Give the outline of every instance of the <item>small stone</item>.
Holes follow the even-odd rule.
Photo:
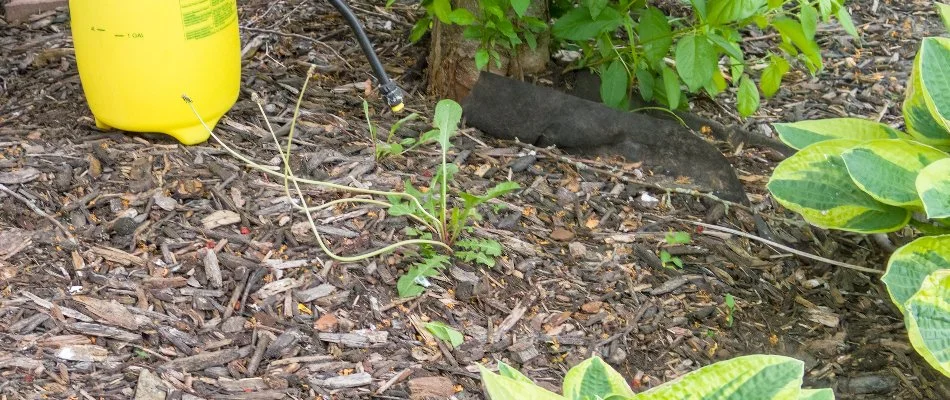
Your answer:
[[[326,313],[314,322],[314,329],[321,332],[333,332],[337,330],[339,323],[339,321],[337,317],[331,313]]]
[[[585,304],[581,306],[581,310],[589,314],[595,314],[599,312],[602,308],[604,302],[598,301],[592,301]]]
[[[153,198],[156,205],[160,208],[166,211],[173,211],[177,205],[177,201],[170,197],[159,194],[156,194]]]
[[[568,230],[560,227],[553,229],[550,235],[550,238],[557,241],[568,241],[574,238],[575,234]]]
[[[538,158],[534,155],[527,155],[517,159],[511,163],[510,168],[514,172],[522,172],[535,163]]]
[[[569,251],[572,257],[581,258],[585,256],[587,252],[587,248],[583,243],[577,242],[573,242],[568,245]]]
[[[247,320],[246,318],[238,316],[232,316],[224,321],[221,326],[221,330],[226,333],[234,333],[243,331]]]
[[[121,235],[129,235],[134,232],[138,225],[133,218],[126,217],[122,217],[117,219],[113,225],[113,229],[116,234]]]

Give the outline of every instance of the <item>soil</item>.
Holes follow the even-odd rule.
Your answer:
[[[605,358],[640,392],[712,362],[755,353],[790,355],[805,361],[807,387],[832,387],[840,399],[950,399],[948,380],[934,371],[911,348],[899,313],[890,301],[877,273],[863,272],[811,260],[712,228],[699,229],[691,221],[731,228],[838,261],[882,270],[890,251],[870,237],[812,228],[776,204],[763,187],[778,159],[773,151],[721,146],[744,183],[752,208],[728,207],[703,197],[667,193],[652,186],[649,171],[616,159],[586,159],[487,137],[469,128],[456,138],[449,158],[461,167],[452,190],[478,192],[509,178],[525,188],[484,208],[472,236],[499,239],[506,249],[493,269],[458,262],[435,279],[422,297],[399,299],[395,282],[415,258],[411,248],[353,263],[333,262],[321,250],[284,193],[283,182],[246,167],[215,142],[185,147],[164,136],[97,131],[82,94],[65,11],[36,16],[28,25],[11,26],[0,20],[0,347],[0,396],[5,398],[140,399],[483,398],[475,364],[506,361],[546,387],[556,387],[569,367],[595,353]],[[277,166],[281,162],[251,94],[257,93],[272,124],[286,126],[309,64],[318,65],[297,126],[292,167],[300,175],[350,186],[400,190],[405,180],[424,185],[435,171],[439,155],[433,145],[376,162],[362,111],[363,96],[371,103],[372,119],[386,130],[397,120],[366,87],[370,69],[341,18],[324,2],[249,0],[239,4],[242,41],[246,46],[241,97],[215,130],[225,142],[262,164]],[[827,70],[813,78],[797,69],[757,115],[740,121],[728,99],[694,99],[694,110],[717,121],[769,136],[771,122],[843,116],[866,117],[902,127],[901,102],[910,65],[921,38],[943,33],[930,1],[857,0],[848,3],[864,37],[857,42],[831,24],[820,29]],[[352,2],[391,74],[409,92],[408,109],[429,118],[436,99],[424,96],[425,45],[406,42],[418,10],[402,1],[390,10],[363,0]],[[406,238],[407,219],[358,203],[316,213],[319,229],[334,251],[352,256]],[[423,328],[430,321],[441,321],[464,333],[465,343],[453,349]],[[318,204],[352,195],[306,186],[308,204]],[[744,42],[746,53],[764,54],[776,38],[762,35]],[[688,231],[694,240],[689,245],[664,245],[666,231]],[[665,268],[656,256],[663,249],[683,260],[683,268]],[[406,125],[396,136],[417,136],[428,128],[423,119]],[[904,243],[912,237],[891,234],[891,242]],[[735,299],[735,309],[724,306],[727,294]]]

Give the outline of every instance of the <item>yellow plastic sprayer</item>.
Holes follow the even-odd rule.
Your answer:
[[[163,132],[186,144],[196,144],[208,140],[209,134],[182,99],[183,94],[193,99],[210,127],[214,127],[218,121],[235,103],[238,98],[241,80],[241,50],[236,0],[69,0],[71,26],[80,78],[86,99],[98,127],[119,129],[132,132]],[[342,0],[329,0],[344,17],[353,30],[377,77],[381,92],[394,112],[402,109],[403,94],[385,72],[357,19]]]

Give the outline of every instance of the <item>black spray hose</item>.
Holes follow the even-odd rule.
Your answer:
[[[403,99],[403,91],[388,76],[379,60],[377,55],[357,18],[343,0],[327,0],[334,6],[347,22],[357,39],[363,52],[368,60],[380,85],[380,90],[384,97],[388,105],[395,112],[399,112],[404,108]]]

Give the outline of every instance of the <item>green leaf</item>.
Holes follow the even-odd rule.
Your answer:
[[[466,9],[462,8],[458,8],[449,13],[449,18],[450,22],[461,26],[465,26],[473,24],[476,20],[474,15]]]
[[[828,22],[831,15],[832,9],[832,0],[818,0],[819,9],[822,19],[826,22]]]
[[[462,116],[462,107],[456,102],[450,99],[443,99],[438,102],[435,109],[433,121],[435,127],[439,129],[439,136],[438,140],[443,150],[447,150],[451,145],[450,140],[451,136],[455,133]]]
[[[905,120],[909,133],[917,140],[931,145],[944,146],[950,145],[950,89],[950,69],[945,67],[950,57],[950,39],[939,37],[928,37],[923,39],[922,43],[915,60],[903,107]]]
[[[504,181],[497,184],[481,196],[477,196],[466,193],[460,193],[460,195],[464,200],[464,206],[467,208],[471,208],[495,198],[497,198],[521,188],[517,182],[511,181]]]
[[[411,43],[415,43],[419,41],[429,29],[432,22],[431,18],[427,17],[422,17],[415,23],[410,33],[409,39]]]
[[[498,364],[498,370],[499,374],[503,377],[510,378],[519,381],[525,382],[530,384],[534,384],[534,382],[514,368],[508,365],[503,362],[499,361]]]
[[[451,17],[452,9],[451,5],[450,0],[433,0],[432,4],[431,9],[435,15],[441,22],[449,24],[451,23]]]
[[[612,62],[603,70],[601,80],[600,93],[603,103],[611,107],[620,108],[627,96],[629,88],[629,79],[627,70],[623,63],[619,59]]]
[[[921,287],[927,276],[936,271],[946,269],[950,264],[950,235],[921,237],[897,249],[891,256],[887,264],[886,272],[881,279],[885,284],[891,299],[901,312],[906,315],[905,304]]]
[[[691,237],[689,233],[681,231],[676,231],[672,232],[667,232],[665,235],[664,241],[669,244],[686,244],[691,242]]]
[[[850,14],[846,7],[841,6],[836,13],[836,17],[844,30],[847,33],[856,39],[860,37],[856,27]]]
[[[501,244],[494,240],[486,239],[465,239],[455,242],[456,247],[463,250],[456,251],[454,255],[466,262],[475,262],[486,266],[490,268],[496,264],[496,258],[501,255],[502,251]]]
[[[743,60],[744,57],[741,49],[737,43],[721,36],[715,33],[710,33],[706,37],[730,57],[736,60]]]
[[[606,7],[608,3],[608,0],[585,0],[586,6],[589,11],[591,19],[596,19],[600,14]]]
[[[563,395],[570,399],[593,399],[598,397],[602,398],[612,395],[634,396],[634,393],[621,375],[599,357],[594,356],[571,368],[565,376],[563,384]]]
[[[422,283],[426,282],[426,278],[437,276],[449,261],[448,257],[436,254],[426,258],[417,263],[413,264],[405,274],[398,279],[397,284],[397,290],[400,297],[413,297],[421,294],[426,290]]]
[[[783,77],[788,73],[790,66],[788,62],[782,57],[772,54],[770,57],[769,65],[763,70],[760,80],[760,86],[764,95],[767,97],[771,97],[779,90]]]
[[[476,51],[474,59],[476,64],[476,68],[483,71],[488,64],[490,58],[489,53],[487,49],[480,46]]]
[[[808,38],[803,29],[801,24],[791,18],[776,18],[771,25],[777,29],[784,41],[790,42],[796,47],[805,55],[806,65],[813,74],[822,68],[822,61],[819,48],[816,42]]]
[[[656,82],[652,73],[644,68],[637,67],[636,73],[638,89],[641,96],[645,101],[649,101],[653,99]]]
[[[510,0],[510,3],[515,13],[520,17],[524,16],[531,2],[530,0]]]
[[[884,124],[869,120],[854,118],[834,118],[830,119],[809,120],[792,123],[775,123],[773,126],[782,141],[791,147],[799,150],[814,143],[835,139],[849,139],[860,141],[879,139],[908,138],[906,135]]]
[[[514,379],[496,374],[479,364],[481,378],[487,392],[489,399],[494,400],[526,399],[537,400],[566,400],[566,398],[544,389],[532,383],[526,382],[520,379]]]
[[[590,12],[586,9],[582,7],[572,10],[557,20],[552,27],[552,34],[557,37],[563,39],[579,41],[587,40],[593,38],[602,33],[612,31],[621,25],[622,21],[622,17],[618,11],[610,7],[606,8],[595,18],[591,18]]]
[[[950,378],[950,269],[943,269],[932,273],[925,279],[920,289],[908,301],[905,305],[906,309],[905,320],[911,344],[924,359],[933,367],[946,376]]]
[[[939,14],[944,25],[947,30],[950,30],[950,5],[945,4],[940,2],[935,2],[936,7]]]
[[[907,210],[879,202],[863,191],[853,182],[840,155],[860,143],[853,140],[837,139],[819,142],[804,148],[779,164],[775,169],[767,187],[777,201],[785,207],[802,215],[807,222],[822,228],[829,228],[861,233],[875,233],[896,231],[908,223],[911,213]]]
[[[767,4],[767,0],[709,0],[707,4],[708,16],[706,21],[713,25],[723,25],[748,18],[758,13]]]
[[[799,19],[800,19],[803,32],[808,40],[814,40],[817,30],[819,19],[818,11],[812,6],[806,3],[801,5]]]
[[[746,117],[751,116],[760,107],[760,96],[755,84],[747,75],[743,75],[739,85],[737,100],[737,108],[741,116]]]
[[[749,355],[718,362],[689,373],[679,378],[637,395],[636,399],[670,399],[797,399],[803,382],[804,362],[788,357],[771,355]]]
[[[834,393],[832,389],[802,389],[799,395],[798,400],[835,400]]]
[[[857,186],[876,200],[886,204],[907,208],[922,208],[923,205],[918,195],[915,183],[918,173],[925,167],[935,161],[950,157],[945,153],[929,146],[916,142],[899,139],[879,139],[866,142],[852,148],[842,154],[842,158],[853,180]]]
[[[529,31],[526,31],[521,34],[524,36],[526,44],[529,46],[529,49],[534,50],[537,48],[537,39],[535,34]]]
[[[697,14],[700,18],[700,20],[705,20],[707,17],[707,0],[689,0],[690,3]]]
[[[934,219],[950,217],[950,176],[950,159],[944,159],[932,163],[921,170],[916,179],[915,184],[916,189],[921,199],[928,218]]]
[[[676,72],[664,64],[662,67],[662,77],[668,106],[672,109],[678,108],[680,102],[681,96],[680,83],[678,78]]]
[[[449,344],[454,348],[456,348],[464,342],[464,337],[461,333],[445,323],[436,321],[434,322],[425,323],[425,328],[435,336],[440,339]]]
[[[643,11],[636,29],[640,42],[643,47],[643,54],[646,59],[654,69],[659,69],[664,57],[668,54],[673,42],[672,35],[672,31],[666,15],[657,8],[650,7]]]
[[[681,38],[678,42],[675,51],[676,68],[679,75],[690,90],[694,92],[704,86],[711,78],[717,67],[717,59],[718,55],[715,48],[705,35],[690,34]]]

